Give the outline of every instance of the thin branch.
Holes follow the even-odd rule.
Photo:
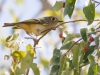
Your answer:
[[[100,4],[99,2],[95,7],[99,6]]]
[[[100,20],[75,20],[73,21],[69,21],[61,23],[61,25],[66,23],[70,23],[73,22],[71,23],[82,21],[100,21]]]
[[[28,68],[25,75],[28,75],[29,74],[29,70]]]
[[[100,5],[100,2],[93,0],[91,1],[95,1],[93,2],[98,3],[96,6],[96,7]]]
[[[36,47],[36,46],[40,40],[41,39],[50,31],[51,31],[51,29],[49,30],[43,35],[38,39],[36,39],[34,40],[33,38],[34,43],[34,47]]]
[[[69,53],[67,52],[71,52],[70,51],[73,47],[75,45],[81,40],[83,39],[81,38],[75,42],[69,49],[65,54],[65,56]]]
[[[100,2],[93,0],[91,1],[94,1],[96,3],[100,3]]]

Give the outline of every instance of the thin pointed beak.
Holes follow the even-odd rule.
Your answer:
[[[57,21],[60,22],[64,22],[62,21]]]

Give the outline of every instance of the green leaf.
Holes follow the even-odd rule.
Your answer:
[[[40,58],[41,65],[42,64],[45,66],[43,67],[49,68],[49,61],[41,57]]]
[[[60,63],[60,67],[58,73],[58,75],[62,75],[61,74],[66,68],[66,56],[64,55],[62,55]]]
[[[87,42],[87,28],[81,28],[80,32],[83,40]]]
[[[83,66],[83,54],[81,54],[79,60],[79,65],[80,67]]]
[[[26,69],[29,69],[30,68],[33,61],[33,56],[32,58],[28,52],[25,57],[21,60],[21,72],[24,73],[25,73]]]
[[[88,29],[92,32],[95,32],[96,29],[92,27],[93,28]]]
[[[15,75],[14,72],[11,72],[10,75]]]
[[[74,75],[74,73],[73,69],[69,69],[61,72],[63,73],[60,75],[67,75],[65,74],[70,75]]]
[[[16,67],[15,72],[15,74],[13,75],[21,75],[21,71],[19,67]]]
[[[71,59],[69,62],[69,67],[72,69],[74,69],[74,66]]]
[[[95,42],[98,47],[99,45],[99,36],[95,37]]]
[[[73,43],[74,42],[68,42],[67,44],[63,45],[60,49],[60,50],[69,49]]]
[[[86,46],[88,46],[88,42],[83,41],[81,42],[80,43],[81,49],[82,49]],[[83,52],[83,51],[82,50],[82,52]]]
[[[89,55],[88,58],[91,66],[95,66],[96,65],[95,60],[93,55]]]
[[[74,69],[74,75],[80,75],[79,72],[78,73],[76,69]]]
[[[58,70],[59,72],[60,65],[53,65],[51,69],[50,75],[58,75]]]
[[[93,2],[90,0],[86,0],[86,5],[83,9],[84,15],[85,13],[85,17],[86,17],[88,21],[88,25],[89,25],[94,21],[90,21],[90,20],[94,20],[95,14],[95,3],[91,3]]]
[[[65,37],[62,38],[62,44],[65,40]]]
[[[98,74],[96,75],[99,75],[100,73],[100,66],[98,64]]]
[[[70,34],[66,33],[66,36],[64,41],[63,44],[64,45],[75,38],[80,37],[80,35],[78,34]]]
[[[62,71],[61,75],[66,75],[66,71]],[[68,72],[67,74],[69,75]]]
[[[79,45],[75,45],[72,49],[73,56],[72,63],[75,68],[76,68],[77,72],[79,72],[79,65],[78,61],[80,52],[80,46]]]
[[[62,7],[63,6],[63,2],[61,1],[56,1],[55,5],[50,9],[54,11],[59,11]]]
[[[94,75],[94,73],[91,65],[89,68],[88,75]]]
[[[89,59],[90,66],[88,74],[91,75],[97,75],[98,70],[97,72],[97,70],[98,66],[97,68],[97,63],[95,61],[95,57],[93,55],[89,55],[88,59]],[[91,68],[91,69],[90,70],[90,68]]]
[[[40,72],[38,68],[36,63],[32,63],[31,66],[32,69],[34,73],[34,75],[40,75]]]
[[[68,15],[70,18],[71,18],[75,5],[76,0],[66,0],[66,4],[65,2],[66,6],[65,4],[64,16]]]
[[[54,49],[53,53],[53,57],[51,59],[50,64],[53,65],[58,65],[60,62],[60,57],[61,55],[60,50],[56,49]]]
[[[98,73],[98,69],[99,65],[96,64],[93,69],[94,73],[94,75],[97,75]]]

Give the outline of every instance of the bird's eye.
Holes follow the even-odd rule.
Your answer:
[[[52,16],[51,20],[54,21],[57,19],[53,17]]]

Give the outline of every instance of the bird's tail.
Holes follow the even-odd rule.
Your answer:
[[[15,26],[17,23],[4,23],[4,26],[3,27]]]

